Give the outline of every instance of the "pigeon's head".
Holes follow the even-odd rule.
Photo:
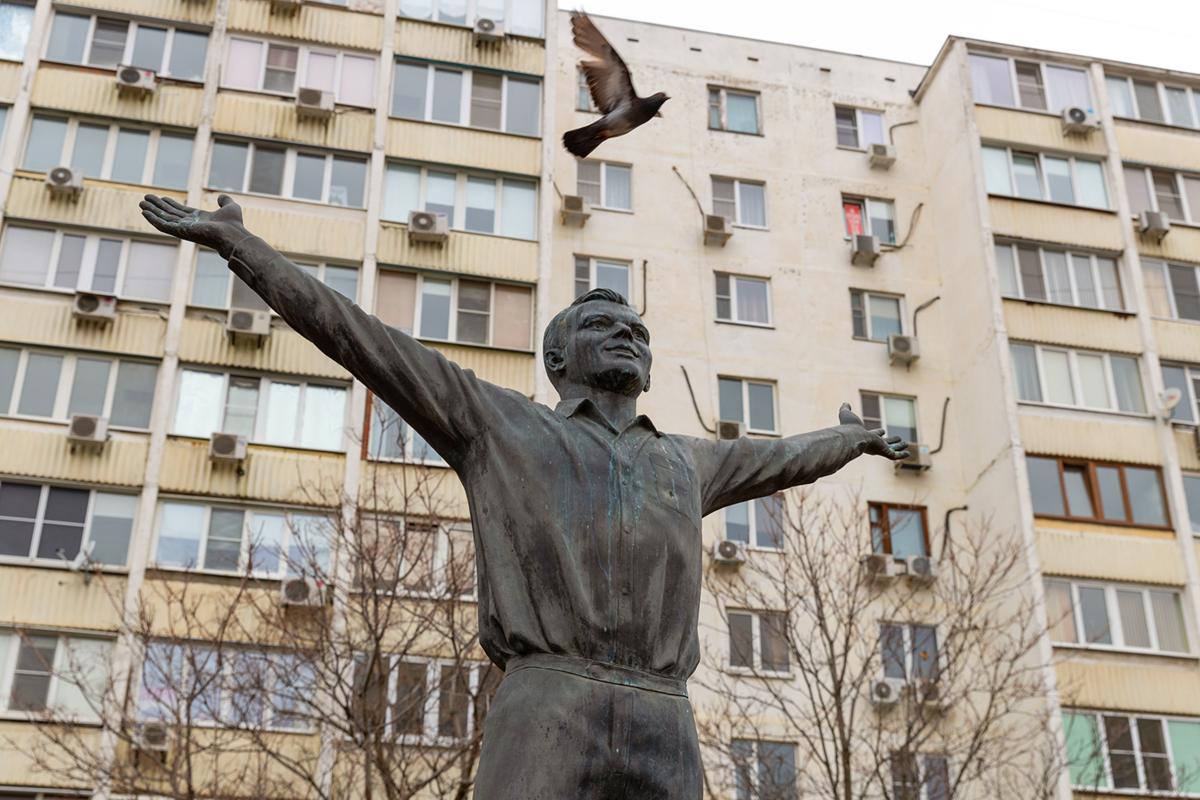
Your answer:
[[[656,113],[657,113],[665,102],[670,99],[669,96],[662,92],[658,92],[646,98],[646,101],[649,107]]]
[[[635,396],[648,389],[652,358],[649,342],[649,333],[639,316],[619,293],[608,289],[595,289],[581,296],[572,305],[555,316],[545,331],[543,342],[544,361],[550,380],[561,395],[566,385],[574,385],[600,391]]]

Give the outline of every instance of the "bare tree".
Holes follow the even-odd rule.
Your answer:
[[[706,751],[709,796],[784,800],[798,796],[846,800],[877,797],[898,800],[1005,797],[1046,798],[1053,796],[1065,765],[1052,730],[1039,649],[1046,627],[1027,577],[1024,547],[1014,533],[995,530],[986,522],[971,525],[936,548],[936,577],[908,575],[905,563],[882,553],[888,520],[871,518],[856,496],[841,502],[809,493],[791,493],[787,501],[759,505],[760,523],[779,546],[777,552],[753,551],[739,569],[710,564],[704,582],[719,606],[721,625],[705,637],[706,657],[712,669],[702,672],[697,720]]]

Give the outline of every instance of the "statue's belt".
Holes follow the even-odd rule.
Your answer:
[[[687,698],[686,680],[667,677],[631,668],[594,661],[586,658],[548,654],[532,654],[512,657],[507,660],[505,670],[506,676],[523,669],[540,669],[556,671],[607,683]]]

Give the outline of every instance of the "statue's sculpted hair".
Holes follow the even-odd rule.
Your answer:
[[[564,350],[567,343],[568,324],[568,317],[575,308],[588,302],[605,301],[628,307],[628,302],[621,294],[613,290],[605,288],[598,288],[587,292],[579,297],[569,306],[558,313],[551,321],[544,332],[543,341],[543,354],[553,350]]]

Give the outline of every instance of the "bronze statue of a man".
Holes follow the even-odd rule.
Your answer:
[[[664,433],[636,409],[637,397],[650,386],[650,332],[619,295],[602,289],[586,293],[554,318],[544,334],[544,363],[561,400],[554,410],[478,378],[400,331],[387,326],[300,269],[243,226],[240,206],[221,195],[217,212],[200,211],[149,194],[141,204],[145,218],[160,231],[216,249],[234,271],[299,333],[348,370],[405,419],[457,472],[467,492],[476,546],[480,640],[486,654],[506,672],[487,718],[474,794],[480,800],[617,800],[655,798],[699,799],[702,792],[700,753],[685,682],[699,664],[698,620],[702,565],[701,519],[710,512],[827,476],[864,453],[903,459],[906,444],[866,427],[843,405],[838,427],[786,438],[715,441]]]

